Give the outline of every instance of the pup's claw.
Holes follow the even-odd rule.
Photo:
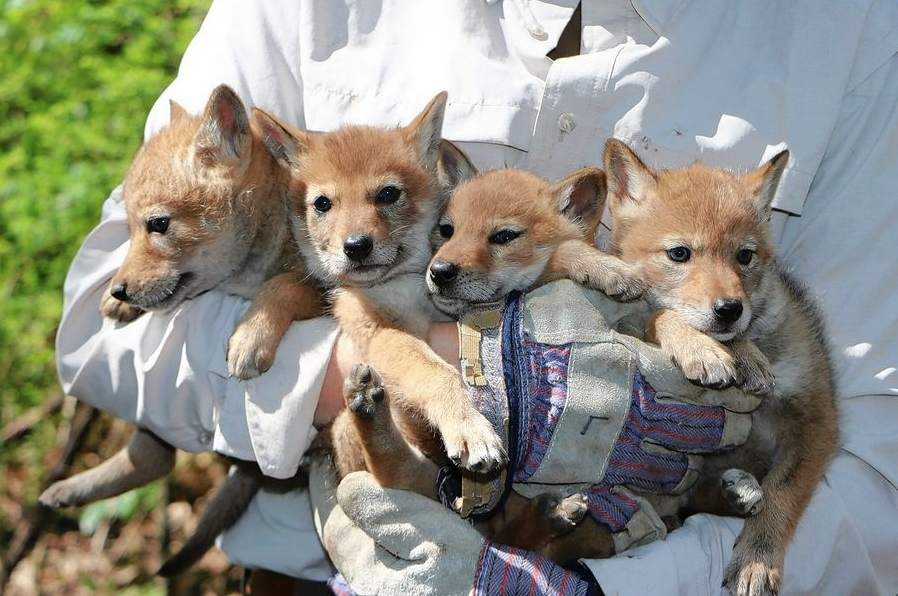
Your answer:
[[[350,411],[363,418],[373,418],[377,411],[377,404],[383,401],[385,394],[384,388],[379,377],[374,372],[372,368],[364,364],[356,364],[348,377],[344,380],[343,393],[345,402]]]
[[[755,477],[747,472],[734,468],[724,471],[720,481],[720,489],[725,499],[736,512],[743,516],[754,516],[764,507],[763,490]]]
[[[475,472],[482,473],[493,471],[507,464],[507,456],[501,440],[489,422],[479,413],[459,423],[450,425],[446,424],[441,426],[440,431],[448,457],[459,466]]]

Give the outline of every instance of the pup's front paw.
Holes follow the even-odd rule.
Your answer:
[[[584,278],[583,284],[594,289],[600,290],[613,300],[621,302],[628,302],[636,300],[642,297],[646,290],[645,282],[637,276],[634,270],[624,263],[604,259],[583,271]]]
[[[744,517],[756,515],[762,508],[764,504],[764,493],[757,479],[752,475],[742,470],[733,468],[725,471],[720,479],[720,489],[725,499],[736,512]]]
[[[227,353],[228,371],[231,376],[240,380],[247,380],[258,376],[270,369],[274,361],[280,338],[264,331],[259,326],[248,321],[242,321],[237,327],[229,340]]]
[[[780,591],[782,579],[783,556],[777,556],[772,552],[751,552],[741,546],[748,541],[741,536],[736,546],[731,560],[724,573],[723,587],[727,588],[734,596],[776,596]]]
[[[115,298],[107,292],[103,296],[100,309],[103,316],[112,320],[124,323],[131,322],[140,316],[144,311],[136,307]]]
[[[741,339],[731,343],[737,368],[743,379],[742,390],[764,397],[773,393],[775,389],[775,379],[770,362],[762,352],[749,340]]]
[[[495,470],[507,464],[507,455],[501,440],[490,423],[478,412],[474,411],[472,415],[451,424],[442,424],[439,429],[448,456],[456,465],[478,473],[483,473]]]
[[[713,389],[720,389],[741,384],[742,379],[733,356],[724,346],[712,338],[705,336],[698,336],[677,349],[670,352],[670,356],[676,365],[680,367],[687,379],[694,384]]]
[[[385,394],[384,388],[379,377],[373,369],[367,365],[359,363],[354,366],[349,376],[344,380],[343,391],[344,400],[349,410],[363,418],[373,418],[377,410],[377,404],[383,401]]]
[[[543,493],[537,499],[537,507],[540,514],[555,535],[559,535],[569,532],[582,521],[588,511],[588,499],[581,493],[576,493],[565,497],[555,493]]]

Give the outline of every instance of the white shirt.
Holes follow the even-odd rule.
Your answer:
[[[552,61],[546,57],[572,14],[576,0],[536,0],[344,3],[324,0],[246,2],[218,0],[185,55],[177,78],[153,108],[146,127],[148,137],[167,122],[169,97],[199,113],[214,85],[227,82],[251,105],[264,106],[297,127],[326,131],[351,121],[386,126],[408,122],[438,90],[450,91],[444,136],[459,143],[479,168],[519,166],[554,179],[582,165],[600,165],[603,142],[612,135],[627,141],[650,165],[675,168],[697,159],[727,168],[752,169],[787,145],[792,156],[775,203],[781,260],[810,286],[825,315],[839,378],[844,444],[800,524],[787,556],[783,593],[844,594],[894,594],[898,589],[898,371],[898,171],[895,167],[898,150],[898,8],[893,0],[795,0],[785,3],[660,0],[583,2],[581,56]],[[114,193],[104,206],[103,220],[79,252],[67,277],[65,310],[57,342],[60,377],[67,391],[116,415],[139,423],[178,447],[194,451],[209,449],[256,460],[270,476],[290,476],[313,434],[310,423],[335,334],[334,324],[324,319],[293,324],[269,373],[245,384],[226,377],[225,342],[248,303],[213,291],[168,314],[153,313],[118,329],[98,316],[99,299],[126,252],[127,230],[123,206]],[[703,515],[693,517],[664,541],[590,567],[608,594],[717,594],[740,521]],[[262,495],[222,544],[237,562],[319,579],[326,575],[303,496]],[[261,534],[259,524],[279,529]]]

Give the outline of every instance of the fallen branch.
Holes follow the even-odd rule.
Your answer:
[[[9,544],[7,552],[0,560],[0,594],[17,564],[25,557],[34,545],[44,526],[50,518],[52,511],[38,504],[27,508],[16,528],[15,534]],[[74,412],[66,441],[58,460],[53,466],[47,479],[43,485],[42,490],[64,477],[85,436],[90,425],[98,413],[97,409],[80,402]]]

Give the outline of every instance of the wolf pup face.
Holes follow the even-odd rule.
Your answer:
[[[289,162],[293,173],[293,228],[300,247],[313,275],[328,285],[367,286],[380,283],[400,274],[424,270],[430,256],[429,235],[444,204],[448,189],[470,166],[458,150],[441,140],[441,131],[447,96],[445,92],[436,96],[409,126],[390,129],[361,126],[348,126],[329,133],[313,134],[297,131],[280,123],[271,114],[259,113],[269,148]]]
[[[524,290],[532,286],[541,275],[557,246],[565,240],[582,238],[591,243],[604,207],[606,189],[604,172],[595,168],[584,168],[553,185],[527,171],[510,169],[484,173],[461,185],[453,195],[433,234],[433,242],[437,250],[428,268],[427,283],[432,299],[439,309],[451,315],[457,315],[467,310],[471,304],[499,300],[513,290]]]
[[[612,250],[635,268],[647,283],[649,300],[654,308],[674,310],[698,330],[720,341],[727,341],[745,332],[754,317],[772,306],[762,303],[766,285],[772,283],[773,268],[768,266],[774,253],[768,230],[771,202],[788,158],[788,151],[783,151],[754,171],[741,175],[707,167],[697,163],[682,169],[659,171],[650,170],[623,142],[612,139],[606,145],[604,157],[612,222]]]
[[[176,102],[171,104],[171,123],[141,148],[125,178],[124,195],[130,231],[130,246],[124,262],[111,283],[110,292],[114,298],[143,310],[169,309],[217,285],[232,274],[244,260],[249,244],[249,234],[242,233],[243,218],[234,217],[235,189],[239,188],[251,165],[253,146],[249,120],[241,101],[231,89],[222,85],[214,90],[201,117],[191,117]]]

